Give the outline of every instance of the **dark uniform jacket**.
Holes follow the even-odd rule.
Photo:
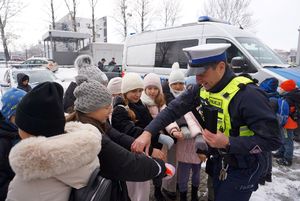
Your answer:
[[[0,112],[0,201],[4,201],[7,195],[8,185],[15,175],[10,166],[8,156],[10,151],[12,147],[19,139],[17,128],[14,127],[5,121]]]
[[[256,152],[272,151],[278,149],[281,145],[279,125],[275,115],[269,103],[265,93],[254,84],[243,85],[243,86],[238,93],[234,96],[229,105],[229,111],[231,119],[232,129],[230,133],[230,147],[229,154],[239,155],[242,156],[249,155],[251,151]],[[200,85],[193,85],[183,94],[171,102],[145,129],[153,134],[157,133],[158,130],[164,127],[192,109],[200,105]],[[227,69],[223,77],[218,84],[211,89],[209,92],[216,93],[222,90],[235,76],[233,72],[229,69]],[[253,131],[256,135],[248,137],[239,137],[239,128],[243,125],[247,125],[249,129]]]

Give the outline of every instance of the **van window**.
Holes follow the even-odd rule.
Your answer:
[[[233,57],[237,57],[237,56],[245,58],[243,54],[234,44],[229,41],[224,39],[214,38],[208,38],[210,39],[206,39],[206,43],[229,43],[231,44],[231,48],[230,46],[226,51],[227,57],[227,63],[230,64]]]
[[[240,42],[245,49],[261,64],[263,65],[266,64],[287,64],[279,57],[268,47],[255,38],[237,37],[236,39]]]
[[[155,67],[171,68],[171,67],[174,62],[178,62],[180,66],[180,68],[187,68],[187,59],[182,50],[183,48],[190,47],[198,45],[198,39],[194,39],[192,40],[175,41],[158,43],[156,44],[155,57]]]
[[[127,48],[127,52],[126,57],[127,57],[126,61],[126,65],[133,67],[146,66],[153,66],[154,62],[154,56],[155,48],[155,44],[145,44],[147,45],[143,45],[131,46]],[[141,56],[142,55],[144,56]]]

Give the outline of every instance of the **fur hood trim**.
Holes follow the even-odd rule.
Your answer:
[[[22,140],[16,145],[12,149],[9,156],[9,160],[12,168],[16,174],[25,180],[44,179],[56,176],[77,169],[94,161],[101,149],[101,134],[97,128],[89,124],[84,124],[77,122],[70,122],[66,124],[65,129],[66,133],[59,135],[47,138],[43,136],[36,137],[32,137]]]

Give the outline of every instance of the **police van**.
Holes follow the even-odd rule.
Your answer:
[[[248,73],[260,81],[268,77],[275,77],[282,81],[289,79],[294,79],[300,87],[300,67],[292,67],[285,62],[274,52],[254,35],[247,31],[224,22],[205,16],[199,17],[198,23],[185,24],[181,26],[158,30],[145,32],[128,36],[124,44],[123,59],[123,69],[124,73],[129,72],[136,72],[142,75],[152,72],[158,74],[163,78],[167,78],[170,73],[173,62],[179,62],[181,70],[186,72],[187,66],[187,59],[182,50],[184,48],[209,43],[230,43],[231,47],[227,51],[228,62],[236,73]]]

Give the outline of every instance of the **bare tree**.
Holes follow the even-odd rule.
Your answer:
[[[8,39],[9,37],[7,33],[6,32],[6,28],[10,19],[17,15],[22,9],[22,4],[20,1],[16,0],[0,0],[0,28],[2,44],[3,45],[4,53],[6,61],[10,60],[10,57],[8,49]]]
[[[252,19],[252,12],[249,11],[249,6],[251,2],[251,0],[207,0],[204,5],[204,10],[205,14],[214,17],[228,22],[234,25],[237,25],[241,27],[246,28],[251,27],[254,23]]]
[[[96,41],[96,37],[95,24],[95,16],[94,12],[96,5],[98,2],[98,0],[89,0],[90,5],[92,10],[92,28],[91,26],[92,30],[92,41],[94,42]]]
[[[69,16],[70,15],[72,20],[73,30],[75,32],[77,32],[76,15],[77,7],[77,2],[76,0],[72,0],[72,7],[71,9],[70,2],[68,0],[64,0],[65,3],[69,12]]]
[[[161,13],[160,17],[162,22],[163,22],[163,27],[167,27],[174,26],[175,22],[179,19],[179,14],[181,10],[179,1],[177,0],[162,0],[162,5],[159,12]]]
[[[140,31],[142,32],[147,30],[151,25],[150,17],[151,13],[151,5],[150,0],[136,0],[135,9],[134,9],[138,19],[137,20],[140,25]]]
[[[55,16],[54,9],[53,0],[51,0],[50,4],[51,2],[51,16],[52,24],[52,28],[54,31],[56,27],[55,22]]]
[[[128,32],[129,22],[129,17],[133,16],[132,15],[131,13],[128,13],[128,0],[116,0],[116,12],[113,12],[116,14],[113,17],[115,20],[119,25],[120,26],[122,26],[122,29],[121,34],[124,40],[126,37]]]

